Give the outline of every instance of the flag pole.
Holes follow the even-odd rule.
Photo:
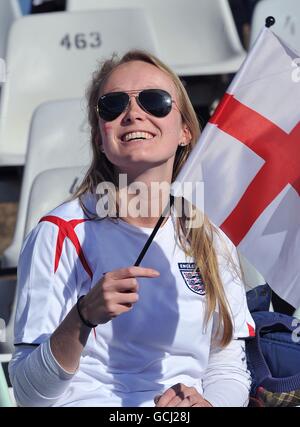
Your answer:
[[[170,195],[170,201],[164,210],[147,241],[139,255],[134,265],[135,266],[139,266],[145,255],[151,244],[159,229],[163,222],[166,215],[170,212],[171,208],[174,203],[174,196]],[[266,18],[265,23],[265,27],[269,28],[275,24],[275,18],[271,16],[270,16]]]
[[[136,261],[134,265],[135,266],[139,266],[147,251],[154,238],[163,222],[166,215],[170,212],[172,207],[174,203],[174,196],[170,194],[170,199],[169,203],[168,203],[153,230]]]
[[[274,17],[272,16],[270,16],[266,18],[265,22],[265,26],[268,28],[269,28],[274,25],[276,21]]]

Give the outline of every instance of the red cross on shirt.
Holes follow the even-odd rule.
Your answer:
[[[259,156],[265,160],[264,164],[255,176],[236,206],[220,227],[228,234],[234,244],[238,245],[258,218],[268,206],[288,184],[292,185],[300,196],[300,121],[289,134],[260,114],[240,102],[232,95],[226,94],[219,105],[210,121],[221,130],[235,138],[248,147]]]
[[[92,280],[93,274],[91,269],[87,261],[78,238],[74,230],[77,225],[87,221],[86,219],[75,219],[67,221],[55,216],[45,216],[38,222],[50,222],[58,226],[59,230],[57,238],[57,241],[55,253],[55,259],[54,272],[56,272],[59,265],[60,260],[65,239],[68,238],[73,244],[81,262],[83,267]]]

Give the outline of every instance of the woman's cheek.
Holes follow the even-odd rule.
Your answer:
[[[107,123],[103,123],[102,128],[102,132],[105,142],[110,143],[113,141],[113,128],[111,124]]]

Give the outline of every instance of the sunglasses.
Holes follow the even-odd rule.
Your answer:
[[[117,92],[113,92],[105,94],[100,97],[96,108],[99,115],[104,121],[112,121],[114,120],[127,109],[131,96],[134,96],[133,93],[138,93],[135,97],[138,104],[144,111],[156,117],[161,118],[167,116],[170,112],[172,108],[172,103],[175,102],[167,91],[160,89],[146,89],[139,91]]]

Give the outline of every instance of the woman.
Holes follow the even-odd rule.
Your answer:
[[[247,308],[243,286],[236,272],[237,260],[233,245],[206,219],[197,227],[171,209],[139,267],[134,267],[135,261],[157,221],[169,196],[169,185],[174,180],[200,135],[198,121],[183,86],[174,73],[152,55],[138,51],[130,51],[120,60],[113,58],[105,63],[94,76],[88,95],[93,160],[87,175],[73,200],[60,206],[45,217],[26,239],[19,263],[19,281],[15,336],[16,351],[10,364],[10,374],[17,402],[21,405],[54,406],[247,406],[250,379],[246,364],[243,341],[253,330],[253,322]],[[108,183],[111,190],[105,204],[99,194]],[[141,189],[137,204],[135,194],[127,189],[132,185]],[[159,191],[153,191],[153,183],[162,184]]]

